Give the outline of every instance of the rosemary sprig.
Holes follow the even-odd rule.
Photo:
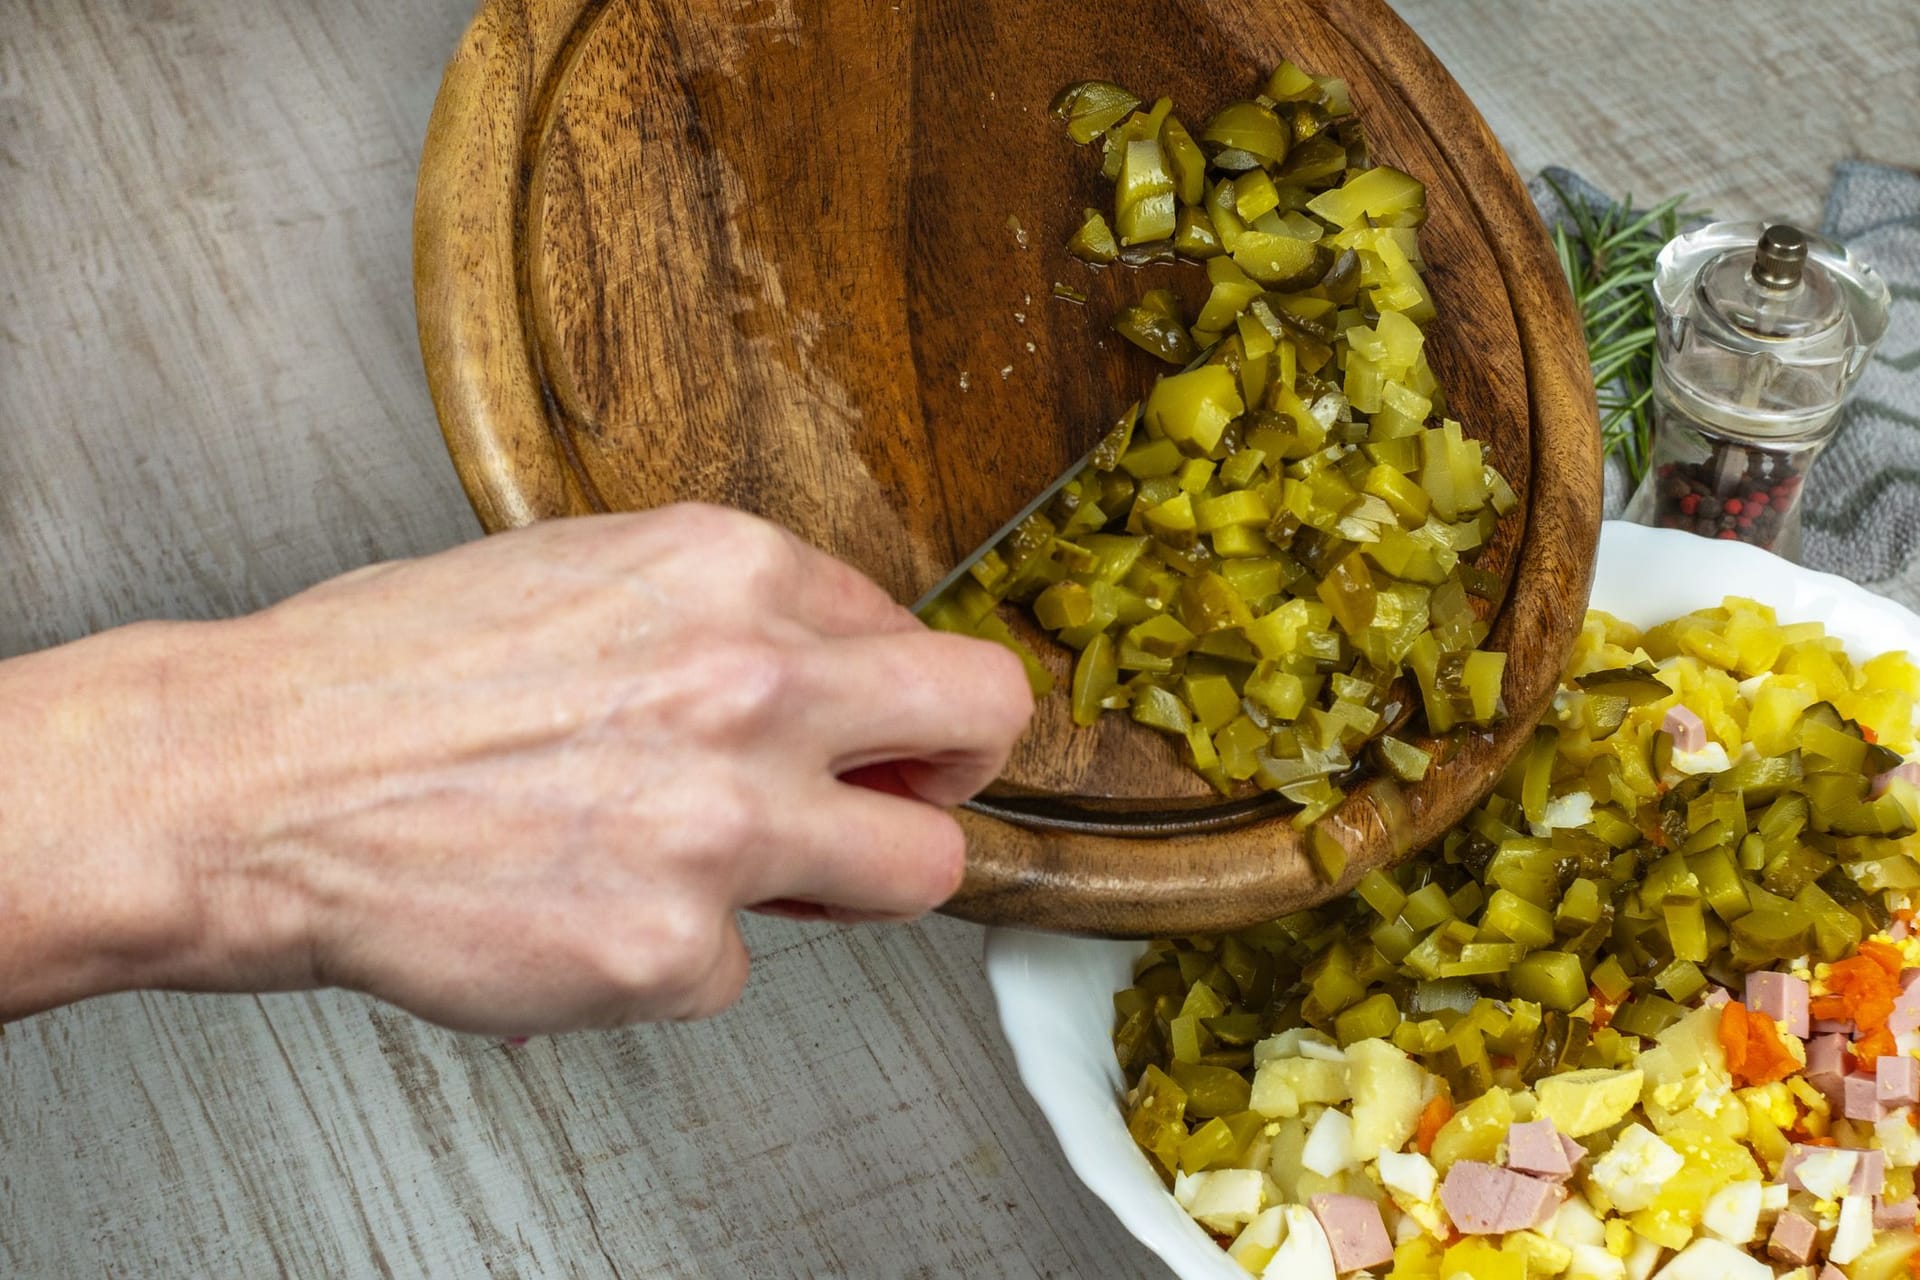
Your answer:
[[[1550,177],[1545,179],[1567,212],[1552,232],[1555,248],[1583,322],[1602,418],[1604,452],[1622,457],[1634,484],[1646,469],[1652,438],[1652,371],[1657,315],[1650,285],[1658,251],[1699,214],[1683,211],[1684,194],[1644,210],[1635,208],[1630,198],[1612,207],[1598,207],[1570,194]]]

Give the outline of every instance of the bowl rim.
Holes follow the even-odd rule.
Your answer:
[[[1064,936],[997,926],[984,934],[985,967],[1003,1031],[1022,1082],[1042,1113],[1071,1169],[1134,1237],[1186,1280],[1244,1280],[1246,1274],[1176,1205],[1127,1133],[1116,1105],[1123,1081],[1107,1039],[1110,1029],[1104,1008],[1060,1008],[1058,1002],[1088,992],[1087,970],[1113,974],[1114,990],[1124,981],[1140,942]],[[1786,621],[1823,621],[1856,656],[1905,649],[1920,656],[1920,614],[1849,579],[1796,565],[1751,545],[1610,520],[1602,528],[1591,606],[1644,626],[1718,603],[1728,595],[1745,596],[1777,607]],[[1858,635],[1883,633],[1886,641],[1861,642]]]

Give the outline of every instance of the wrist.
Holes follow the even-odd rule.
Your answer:
[[[0,778],[0,1018],[17,1016],[107,992],[141,988],[225,989],[276,984],[252,980],[247,969],[260,964],[264,935],[283,930],[288,910],[248,891],[245,874],[236,875],[242,774],[240,656],[226,651],[232,623],[160,623],[132,626],[0,664],[0,731],[18,748]]]

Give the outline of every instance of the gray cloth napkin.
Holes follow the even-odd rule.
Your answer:
[[[1812,568],[1851,578],[1920,610],[1920,172],[1850,160],[1836,167],[1821,232],[1848,245],[1885,278],[1893,296],[1887,332],[1850,398],[1840,428],[1808,477],[1803,510],[1803,562]],[[1530,193],[1548,226],[1557,225],[1566,211],[1546,178],[1574,197],[1604,208],[1611,199],[1573,172],[1550,168],[1530,185]],[[1609,461],[1606,513],[1616,517],[1628,497],[1624,468]]]

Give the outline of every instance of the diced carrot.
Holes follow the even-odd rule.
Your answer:
[[[1609,1026],[1618,1006],[1608,1000],[1604,993],[1596,986],[1590,986],[1590,994],[1593,1004],[1593,1013],[1589,1023],[1593,1030],[1603,1030]]]
[[[1731,1001],[1723,1007],[1718,1030],[1718,1038],[1726,1057],[1729,1071],[1739,1085],[1762,1085],[1783,1079],[1800,1071],[1802,1066],[1787,1050],[1771,1017],[1751,1015],[1741,1002]]]
[[[1444,1091],[1436,1094],[1423,1109],[1418,1119],[1415,1142],[1420,1154],[1430,1154],[1436,1135],[1453,1115],[1453,1107],[1449,1096]]]
[[[1878,741],[1876,732],[1869,726],[1863,724],[1859,726],[1862,737],[1864,741],[1870,744],[1874,744]]]
[[[1869,947],[1892,953],[1897,962],[1898,952],[1878,944],[1864,943],[1860,953],[1831,965],[1825,980],[1828,991],[1811,1002],[1811,1013],[1814,1018],[1853,1022],[1859,1031],[1870,1031],[1885,1024],[1899,995],[1898,968],[1888,971],[1886,957],[1874,955]]]
[[[1889,1028],[1882,1025],[1849,1046],[1857,1064],[1862,1069],[1871,1069],[1881,1056],[1894,1056],[1898,1052],[1895,1039]]]
[[[1835,1147],[1839,1145],[1837,1139],[1830,1135],[1822,1135],[1820,1136],[1810,1136],[1801,1140],[1801,1145],[1828,1147]]]
[[[1731,1001],[1723,1007],[1718,1029],[1718,1038],[1725,1055],[1729,1071],[1737,1080],[1744,1075],[1749,1043],[1748,1014],[1744,1005],[1737,1001]]]
[[[1865,940],[1858,946],[1858,953],[1872,959],[1897,982],[1900,974],[1905,965],[1904,958],[1900,951],[1891,945],[1873,940]]]
[[[1786,1048],[1772,1019],[1764,1016],[1752,1016],[1747,1019],[1748,1038],[1746,1075],[1753,1085],[1762,1085],[1779,1081],[1797,1073],[1803,1068]]]

